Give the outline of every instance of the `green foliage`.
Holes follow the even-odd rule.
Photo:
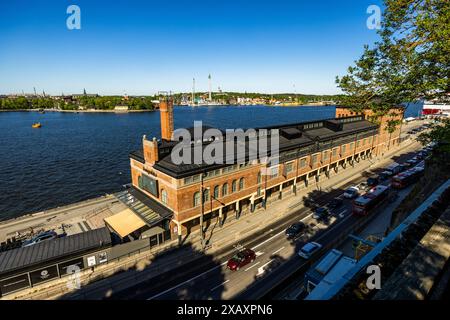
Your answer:
[[[403,102],[415,101],[419,99],[446,98],[450,90],[450,1],[444,0],[385,0],[385,11],[383,15],[382,27],[379,32],[381,40],[375,43],[373,48],[365,46],[363,55],[355,62],[354,66],[349,67],[346,75],[336,78],[336,82],[346,95],[342,102],[356,111],[369,108],[381,115],[388,113],[390,108]]]
[[[422,133],[418,136],[418,140],[424,145],[429,143],[434,142],[438,143],[436,149],[443,153],[450,154],[450,119],[444,119],[438,124],[433,126],[430,131]]]

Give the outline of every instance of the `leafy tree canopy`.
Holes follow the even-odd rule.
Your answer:
[[[379,114],[387,114],[390,108],[403,102],[417,101],[419,99],[448,99],[450,91],[450,0],[385,0],[385,10],[383,14],[381,28],[378,32],[381,39],[371,48],[366,45],[362,56],[356,61],[354,65],[349,67],[346,75],[336,78],[336,83],[346,95],[342,98],[342,102],[356,111],[361,111],[368,108]]]

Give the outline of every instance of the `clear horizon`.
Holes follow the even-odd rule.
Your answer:
[[[235,92],[278,93],[325,95],[341,93],[335,84],[335,77],[346,73],[346,68],[361,55],[364,44],[373,44],[378,38],[376,31],[367,28],[367,8],[373,4],[381,6],[381,1],[355,0],[338,3],[331,1],[312,3],[305,1],[283,1],[275,3],[264,1],[248,1],[241,3],[198,1],[194,3],[149,1],[114,2],[81,0],[74,3],[66,1],[37,1],[0,3],[0,75],[0,94],[16,94],[37,92],[52,95],[82,93],[84,88],[89,93],[104,95],[153,95],[159,91],[188,92],[192,91],[192,79],[196,78],[196,92],[206,92],[208,88],[208,75],[211,74],[213,91]],[[67,7],[72,4],[79,5],[81,12],[81,30],[69,30],[66,25]]]

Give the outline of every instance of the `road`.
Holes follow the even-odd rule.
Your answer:
[[[269,227],[255,235],[250,241],[240,243],[245,247],[253,249],[257,254],[256,261],[236,271],[231,271],[226,268],[226,263],[237,250],[229,250],[221,253],[216,256],[210,256],[191,264],[184,264],[180,261],[180,267],[168,274],[164,274],[148,282],[142,283],[122,292],[118,292],[110,298],[115,299],[159,299],[163,300],[194,299],[252,299],[260,292],[264,292],[280,283],[283,277],[292,273],[293,270],[305,272],[312,262],[306,262],[295,254],[305,242],[313,240],[325,245],[332,242],[351,226],[362,218],[351,215],[351,203],[347,199],[340,209],[333,210],[329,220],[320,222],[315,220],[310,209],[303,207],[279,221],[276,227]],[[297,221],[302,221],[308,225],[308,229],[306,233],[294,240],[286,240],[285,231],[288,226]],[[316,203],[320,205],[325,205],[333,198],[339,195],[349,186],[362,182],[366,179],[359,176],[341,189],[320,196]],[[395,157],[395,161],[400,162],[406,161],[411,155],[406,155]],[[409,130],[412,126],[404,126],[404,130]]]
[[[279,283],[279,276],[294,270],[306,271],[312,263],[297,256],[296,252],[308,241],[316,241],[324,245],[333,241],[338,237],[342,236],[343,231],[363,218],[351,215],[351,201],[346,199],[341,207],[331,211],[330,221],[318,221],[312,217],[312,211],[308,208],[302,208],[280,227],[257,239],[246,244],[245,247],[250,248],[256,252],[257,258],[254,262],[243,267],[237,271],[232,271],[226,268],[226,264],[231,255],[220,259],[220,263],[212,268],[199,272],[174,285],[165,288],[160,286],[156,290],[149,289],[145,293],[148,299],[174,300],[179,299],[231,299],[235,298],[244,299],[251,299],[258,295],[258,290],[265,291],[269,287]],[[293,240],[288,240],[285,235],[285,229],[295,221],[301,221],[308,225],[307,232]],[[316,203],[323,205],[343,191],[336,191],[323,197]],[[357,178],[349,185],[361,183],[364,178]],[[398,157],[398,161],[407,161],[407,156]],[[389,180],[383,183],[388,184]]]

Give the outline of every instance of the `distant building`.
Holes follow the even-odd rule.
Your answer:
[[[114,111],[119,112],[127,112],[129,109],[129,107],[125,105],[117,105],[119,106],[115,106]]]

